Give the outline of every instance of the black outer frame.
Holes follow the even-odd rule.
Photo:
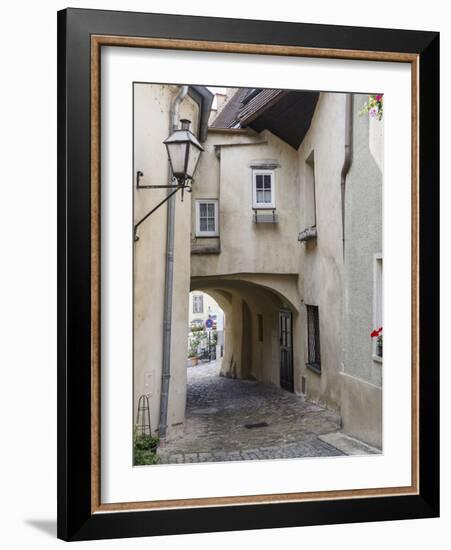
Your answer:
[[[434,517],[439,515],[439,81],[439,33],[430,32],[305,24],[78,9],[69,9],[58,12],[58,537],[65,540],[80,540],[266,528]],[[420,277],[419,281],[420,337],[419,495],[288,503],[263,504],[91,514],[91,375],[90,154],[90,34],[99,34],[279,45],[420,54],[419,110],[419,129]]]

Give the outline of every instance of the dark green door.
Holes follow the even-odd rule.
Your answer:
[[[279,330],[280,352],[280,386],[288,391],[293,392],[294,390],[293,365],[292,334],[292,312],[285,310],[281,310],[279,313]]]

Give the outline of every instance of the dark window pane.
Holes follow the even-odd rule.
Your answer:
[[[320,368],[321,361],[320,356],[320,343],[319,320],[319,310],[318,306],[307,305],[307,318],[308,340],[308,360],[309,364],[313,364],[316,368]]]

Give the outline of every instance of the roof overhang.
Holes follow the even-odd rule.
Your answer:
[[[319,92],[307,91],[294,91],[280,90],[271,97],[265,102],[257,102],[258,96],[253,100],[250,101],[243,116],[240,120],[242,126],[251,128],[259,132],[264,130],[268,130],[275,135],[296,149],[300,146],[310,126],[319,96]],[[255,104],[252,108],[251,102],[255,100]]]
[[[198,138],[200,142],[204,142],[206,140],[208,132],[208,122],[211,108],[214,96],[205,86],[189,86],[188,90],[188,94],[199,106],[198,131]]]

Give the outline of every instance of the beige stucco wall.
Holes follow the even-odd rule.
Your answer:
[[[343,271],[341,213],[341,181],[340,176],[344,158],[345,94],[320,94],[311,125],[298,151],[299,196],[301,205],[298,217],[299,232],[307,227],[307,220],[312,219],[305,208],[306,162],[313,150],[315,163],[315,183],[317,240],[298,244],[298,270],[304,274],[299,281],[299,293],[302,298],[302,306],[300,312],[301,360],[299,365],[300,375],[306,377],[306,392],[309,398],[337,407],[340,403],[340,392],[339,375],[342,359],[342,281]],[[306,304],[319,306],[321,369],[321,376],[304,366],[308,362],[307,343],[307,321]]]
[[[298,273],[298,266],[293,253],[296,248],[298,225],[296,221],[299,208],[299,201],[296,176],[297,166],[293,148],[267,131],[249,136],[242,132],[235,133],[210,131],[200,163],[195,187],[193,191],[193,201],[200,198],[219,199],[219,209],[220,247],[225,253],[192,258],[192,276],[204,276],[210,274],[255,273]],[[277,160],[279,167],[275,169],[276,209],[279,219],[279,224],[255,224],[253,219],[252,200],[252,162],[268,160]],[[193,213],[192,232],[193,247],[212,246],[216,239],[195,239],[194,211]],[[219,149],[220,160],[216,155]]]
[[[285,305],[297,311],[299,300],[297,281],[299,277],[296,259],[298,225],[295,220],[299,210],[297,187],[297,161],[294,149],[269,132],[210,130],[200,163],[193,194],[191,235],[193,252],[191,270],[195,287],[206,289],[217,288],[228,292],[230,303],[226,310],[224,354],[221,373],[225,376],[252,378],[276,385],[280,383],[278,317],[280,309]],[[264,161],[275,161],[278,166],[275,170],[276,205],[279,224],[254,224],[252,205],[252,165]],[[195,233],[195,199],[219,199],[219,238],[196,238]],[[258,340],[257,323],[258,314],[263,318],[263,343]],[[197,254],[203,250],[216,248],[220,254]]]
[[[359,121],[354,138],[355,147],[353,164],[349,173],[350,200],[354,200],[354,208],[346,206],[353,232],[347,236],[352,262],[344,260],[342,243],[341,174],[344,156],[345,106],[345,94],[320,94],[311,125],[300,147],[296,150],[268,131],[210,131],[200,160],[191,195],[187,193],[184,204],[177,198],[172,352],[168,426],[170,431],[183,422],[186,397],[186,362],[189,307],[188,296],[190,290],[207,291],[225,312],[225,346],[221,372],[225,376],[249,378],[280,385],[279,310],[289,308],[293,315],[293,346],[294,390],[300,392],[305,379],[307,397],[342,410],[346,430],[377,446],[381,432],[377,419],[381,409],[381,379],[374,375],[374,365],[358,364],[367,344],[354,317],[372,310],[372,293],[368,294],[368,258],[380,241],[381,224],[374,228],[379,237],[368,247],[361,247],[360,234],[369,216],[379,216],[378,210],[359,211],[359,196],[352,193],[363,182],[372,188],[381,181],[382,143],[379,130]],[[142,393],[151,393],[153,427],[157,426],[162,356],[162,328],[166,227],[166,209],[162,208],[143,225],[135,251],[135,398]],[[161,160],[165,152],[161,143],[168,133],[167,113],[177,87],[138,85],[135,92],[135,155],[135,170],[144,171],[143,184],[166,182],[169,168]],[[252,206],[252,164],[263,162],[275,162],[277,224],[254,224]],[[307,339],[306,304],[319,305],[322,371],[320,375],[307,368]],[[198,198],[219,200],[219,237],[197,238],[195,232],[195,202]],[[297,240],[310,217],[306,211],[306,162],[313,150],[315,159],[316,213],[317,240],[303,244]],[[164,191],[135,191],[135,221],[164,196]],[[188,98],[183,103],[181,115],[197,122],[197,105]],[[362,384],[361,395],[368,395],[366,421],[356,396],[358,384]],[[258,337],[258,315],[263,317],[263,341]],[[380,201],[380,189],[371,194],[371,201]],[[352,426],[349,422],[356,414],[360,420]],[[350,294],[361,297],[354,302],[347,299]],[[356,100],[356,111],[362,101]]]
[[[382,450],[383,442],[382,415],[382,388],[345,373],[341,373],[341,385],[342,389],[341,412],[343,427],[345,432]]]
[[[147,219],[139,228],[139,239],[134,245],[134,400],[136,413],[137,400],[141,394],[148,394],[151,405],[151,423],[154,431],[158,426],[161,380],[164,284],[165,280],[166,218],[167,207],[163,206]],[[186,194],[183,204],[178,193],[176,200],[174,254],[174,288],[171,355],[171,375],[168,416],[168,438],[171,434],[171,429],[184,421],[186,394],[186,368],[188,317],[188,297],[190,282],[190,247],[189,236],[191,219],[190,194]],[[178,86],[134,84],[134,174],[139,170],[143,172],[141,185],[163,185],[168,183],[169,169],[165,147],[162,142],[169,134],[169,112],[171,103],[178,91]],[[135,223],[165,196],[167,190],[137,190],[134,183],[134,219]],[[180,115],[193,121],[192,130],[197,132],[198,105],[187,96],[181,104]]]
[[[280,370],[278,323],[278,311],[286,305],[293,311],[293,350],[295,391],[301,392],[301,376],[307,377],[307,393],[309,397],[333,406],[339,406],[340,388],[338,377],[341,363],[342,341],[341,327],[342,315],[342,268],[340,176],[344,152],[344,122],[345,96],[340,94],[321,94],[310,129],[298,151],[267,131],[258,134],[239,132],[210,132],[192,198],[219,198],[219,218],[220,236],[215,242],[221,254],[192,255],[192,277],[225,276],[234,277],[240,285],[235,301],[244,298],[251,310],[251,317],[254,324],[258,315],[264,313],[266,340],[263,345],[252,337],[253,355],[252,366],[253,376],[263,381],[279,384]],[[255,225],[252,216],[252,164],[257,161],[276,161],[276,207],[279,223]],[[316,244],[301,244],[297,238],[305,223],[304,200],[305,162],[314,148],[315,158],[318,239]],[[306,369],[307,351],[306,303],[320,305],[322,376]],[[227,349],[223,369],[227,374],[239,375],[240,369],[237,350],[233,354],[233,365],[228,366],[229,354]],[[211,246],[210,239],[195,239],[194,210],[192,216],[192,249]],[[232,314],[238,325],[242,322],[241,306],[236,306]],[[237,328],[237,342],[228,346],[239,348],[242,331]],[[251,290],[243,284],[248,281],[261,285]],[[293,277],[282,282],[282,276]]]

